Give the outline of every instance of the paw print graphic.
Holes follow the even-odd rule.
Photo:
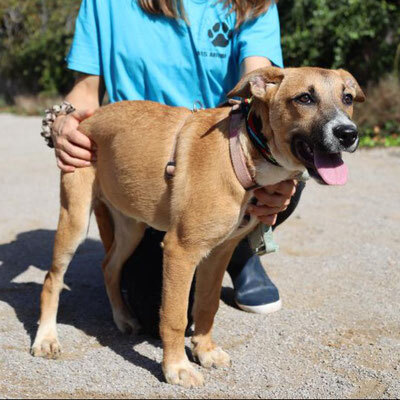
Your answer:
[[[212,28],[208,30],[208,35],[211,40],[212,38],[212,44],[216,47],[225,47],[229,44],[229,40],[232,36],[232,32],[229,28],[227,24],[224,22],[222,23],[215,23],[213,27]]]

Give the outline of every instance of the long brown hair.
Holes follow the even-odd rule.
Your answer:
[[[223,3],[225,9],[230,9],[230,12],[236,12],[236,27],[238,27],[247,20],[255,18],[267,11],[271,1],[263,0],[216,0],[216,2]],[[172,18],[177,19],[181,18],[187,20],[182,0],[137,0],[142,9],[150,14],[163,15]]]

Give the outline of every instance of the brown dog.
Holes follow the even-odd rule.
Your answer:
[[[167,382],[188,387],[202,385],[203,377],[189,361],[185,353],[184,340],[189,289],[196,269],[197,275],[194,311],[195,331],[192,339],[194,355],[204,367],[230,365],[229,356],[213,342],[211,335],[214,318],[217,311],[224,272],[237,243],[257,225],[254,217],[243,227],[241,223],[247,206],[252,197],[252,191],[246,191],[239,182],[232,165],[229,148],[229,108],[209,109],[192,113],[187,109],[137,101],[117,103],[101,108],[79,128],[98,144],[98,160],[96,166],[61,174],[61,207],[52,265],[46,277],[42,293],[40,325],[32,350],[36,356],[57,357],[60,351],[56,328],[56,314],[65,271],[77,247],[85,236],[92,207],[96,199],[106,204],[112,216],[114,236],[103,266],[107,291],[118,328],[124,331],[137,325],[125,307],[120,292],[120,272],[125,261],[140,241],[147,225],[167,232],[164,242],[164,271],[160,329],[164,348],[163,370]],[[245,98],[252,97],[251,112],[258,120],[273,157],[279,165],[275,165],[264,158],[250,140],[243,121],[239,138],[249,172],[261,187],[295,177],[306,169],[319,181],[329,184],[344,184],[347,170],[340,157],[340,151],[354,152],[358,144],[357,129],[352,121],[353,101],[364,101],[364,95],[354,78],[347,72],[314,68],[282,69],[270,67],[255,71],[244,77],[228,95]],[[176,151],[177,168],[173,180],[166,180],[164,173],[177,132],[180,131]]]

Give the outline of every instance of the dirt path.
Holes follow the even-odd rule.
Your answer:
[[[264,257],[264,264],[280,290],[284,305],[282,310],[267,317],[247,314],[232,307],[231,282],[226,278],[215,333],[216,339],[232,355],[232,369],[205,371],[206,387],[194,391],[164,384],[159,363],[162,355],[159,342],[145,337],[124,336],[114,327],[101,276],[100,265],[102,251],[95,225],[91,224],[89,237],[79,250],[66,277],[67,288],[62,294],[59,317],[59,333],[64,352],[61,360],[51,361],[30,357],[29,348],[36,330],[39,294],[45,273],[49,266],[58,210],[58,175],[52,152],[39,137],[40,119],[0,114],[0,397],[73,398],[114,397],[282,398],[303,397],[321,398],[400,397],[400,149],[361,151],[347,157],[351,178],[344,188],[328,188],[310,182],[294,215],[275,235],[281,247],[280,253]]]

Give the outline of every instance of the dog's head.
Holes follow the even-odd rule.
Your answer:
[[[227,96],[232,97],[253,98],[252,109],[262,122],[262,132],[266,137],[273,156],[287,170],[304,170],[305,166],[311,175],[322,184],[344,184],[347,179],[347,168],[341,157],[341,151],[354,152],[358,145],[359,139],[356,125],[351,119],[353,112],[353,101],[362,102],[365,97],[359,85],[352,75],[344,70],[330,70],[310,67],[279,69],[273,66],[253,71],[245,76]]]

